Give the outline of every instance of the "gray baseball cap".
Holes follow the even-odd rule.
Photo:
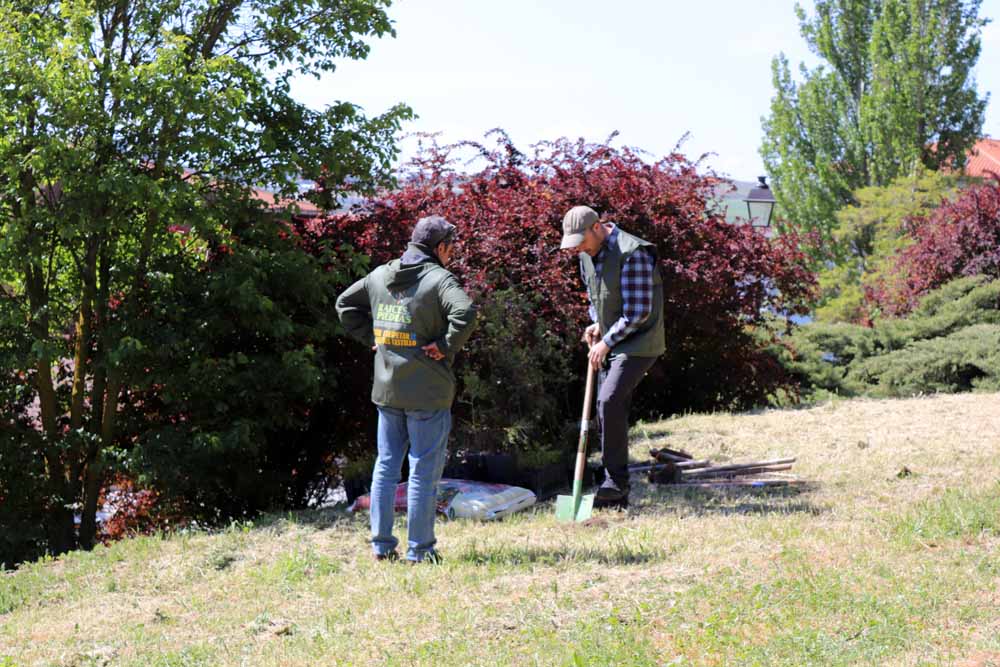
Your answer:
[[[423,245],[433,250],[438,244],[454,235],[456,227],[450,223],[443,217],[436,215],[432,215],[420,219],[417,223],[412,233],[410,242]]]
[[[599,216],[594,210],[586,206],[576,206],[569,210],[563,218],[563,235],[560,249],[575,248],[584,242],[584,232],[595,224],[599,222]]]

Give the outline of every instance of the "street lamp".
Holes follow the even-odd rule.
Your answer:
[[[747,204],[748,218],[752,226],[765,228],[770,226],[771,218],[776,201],[771,190],[767,184],[765,176],[758,176],[758,186],[752,189],[744,200]]]

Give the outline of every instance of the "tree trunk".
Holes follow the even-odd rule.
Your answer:
[[[98,260],[101,247],[100,239],[92,237],[88,242],[86,261],[83,267],[83,286],[77,331],[76,360],[71,418],[72,429],[79,429],[83,424],[83,400],[86,389],[85,384],[86,370],[92,367],[93,341],[95,329],[95,315],[99,311]],[[99,439],[92,418],[89,431],[94,437],[87,445],[85,451],[80,453],[79,462],[74,471],[74,480],[81,480],[82,504],[79,543],[82,549],[90,549],[94,547],[96,532],[96,514],[104,473],[104,465],[100,463],[103,440]],[[103,381],[99,391],[104,392]],[[92,405],[91,409],[96,410],[98,406]]]
[[[64,505],[49,509],[46,520],[47,524],[48,551],[53,555],[59,555],[73,550],[76,546],[74,515],[72,510]]]
[[[57,426],[58,405],[52,371],[52,361],[48,353],[43,350],[36,362],[36,390],[38,394],[40,407],[40,418],[45,436],[44,454],[46,473],[50,490],[49,495],[53,503],[47,517],[48,550],[54,554],[64,553],[75,548],[75,530],[73,513],[69,506],[74,501],[70,474],[55,444],[59,437]],[[42,313],[30,321],[29,327],[35,340],[44,343],[48,337],[48,316],[44,314],[47,301],[39,267],[29,265],[25,270],[27,290],[32,313]]]
[[[107,324],[107,311],[110,288],[110,261],[107,255],[106,241],[102,240],[100,253],[99,278],[94,308],[94,329],[96,333],[94,352],[94,379],[92,384],[91,405],[91,422],[90,431],[95,434],[100,434],[104,407],[108,372],[105,355],[110,345],[109,337],[106,331]]]
[[[84,471],[83,502],[79,539],[80,547],[87,550],[92,549],[95,544],[96,530],[96,516],[100,492],[103,486],[104,478],[104,467],[99,459],[88,463]]]
[[[91,355],[93,324],[93,313],[92,306],[96,291],[95,287],[97,255],[97,243],[92,237],[88,243],[87,252],[82,269],[82,287],[81,300],[76,325],[76,336],[74,354],[74,373],[71,398],[70,427],[75,431],[82,426],[87,373]]]
[[[158,213],[153,210],[148,212],[140,245],[132,287],[127,299],[126,312],[133,315],[138,308],[141,294],[145,288],[146,276],[153,243],[160,221]],[[118,402],[124,374],[120,368],[114,366],[107,371],[107,389],[105,393],[100,432],[102,448],[110,446],[116,434]],[[152,171],[154,178],[163,174],[162,160],[157,160]],[[104,353],[108,353],[109,349],[105,348]]]

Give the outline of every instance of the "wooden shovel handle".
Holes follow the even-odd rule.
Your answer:
[[[583,409],[580,428],[580,432],[574,477],[573,493],[575,498],[579,498],[582,491],[582,481],[586,461],[588,433],[589,428],[591,405],[593,400],[594,370],[593,366],[588,363],[588,369]]]
[[[588,364],[588,370],[586,384],[585,395],[582,413],[581,431],[585,430],[583,424],[589,424],[590,419],[591,407],[593,400],[594,381],[595,371],[592,365]]]

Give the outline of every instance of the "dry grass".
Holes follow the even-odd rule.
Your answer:
[[[720,461],[795,454],[797,474],[816,482],[805,492],[679,492],[638,482],[629,513],[605,512],[590,526],[557,525],[550,504],[495,525],[454,522],[438,527],[444,565],[374,564],[367,555],[365,519],[334,511],[281,517],[216,533],[138,539],[0,575],[0,666],[49,665],[932,665],[991,664],[1000,652],[1000,411],[1000,394],[945,396],[896,401],[844,401],[803,409],[736,415],[691,415],[635,428],[633,455],[640,460],[648,447],[663,443]]]

